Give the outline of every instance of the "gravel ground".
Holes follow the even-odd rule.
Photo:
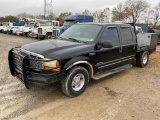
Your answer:
[[[27,90],[22,83],[15,78],[11,76],[9,71],[7,58],[8,52],[12,47],[19,46],[29,43],[37,41],[36,39],[26,38],[24,37],[0,34],[0,99],[0,120],[11,120],[9,119],[18,120],[70,120],[160,120],[160,55],[160,46],[157,47],[157,52],[151,55],[150,58],[149,65],[144,68],[139,68],[135,66],[132,68],[126,71],[106,77],[98,81],[91,80],[87,89],[84,94],[78,97],[74,98],[70,98],[65,96],[61,91],[60,84],[44,85],[34,85],[31,89]]]

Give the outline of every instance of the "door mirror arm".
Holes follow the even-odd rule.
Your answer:
[[[106,48],[112,48],[113,46],[110,40],[104,40],[103,42],[103,40],[97,44],[97,49]]]
[[[102,45],[101,46],[99,42],[96,47],[99,51],[101,48],[103,48]]]

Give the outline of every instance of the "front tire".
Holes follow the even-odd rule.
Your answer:
[[[47,33],[45,37],[45,39],[52,39],[52,34],[51,33]]]
[[[137,53],[136,62],[137,62],[137,66],[142,68],[146,66],[147,66],[149,59],[149,52],[148,51],[144,51],[144,52]]]
[[[65,78],[62,82],[62,90],[67,96],[71,97],[75,97],[80,95],[84,92],[88,85],[89,79],[89,75],[88,71],[83,67],[78,66],[74,67],[67,73],[67,74]]]

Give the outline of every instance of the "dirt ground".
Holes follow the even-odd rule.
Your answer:
[[[60,120],[160,120],[160,46],[157,47],[157,52],[151,55],[150,58],[149,65],[144,68],[139,68],[135,66],[132,68],[126,71],[106,77],[98,81],[91,80],[87,89],[81,96],[74,98],[70,98],[65,96],[62,92],[59,84],[45,85],[46,86],[38,85],[34,85],[31,89],[27,90],[21,82],[15,78],[11,76],[8,66],[8,59],[7,61],[8,52],[12,47],[19,46],[29,43],[37,41],[36,39],[26,38],[24,37],[0,34],[0,120]]]

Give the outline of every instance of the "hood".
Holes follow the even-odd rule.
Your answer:
[[[29,44],[22,46],[22,49],[28,50],[28,51],[36,53],[44,56],[45,58],[56,59],[60,60],[65,58],[82,54],[86,53],[94,49],[93,45],[89,44],[75,42],[63,40],[43,40],[45,41],[41,41]]]

